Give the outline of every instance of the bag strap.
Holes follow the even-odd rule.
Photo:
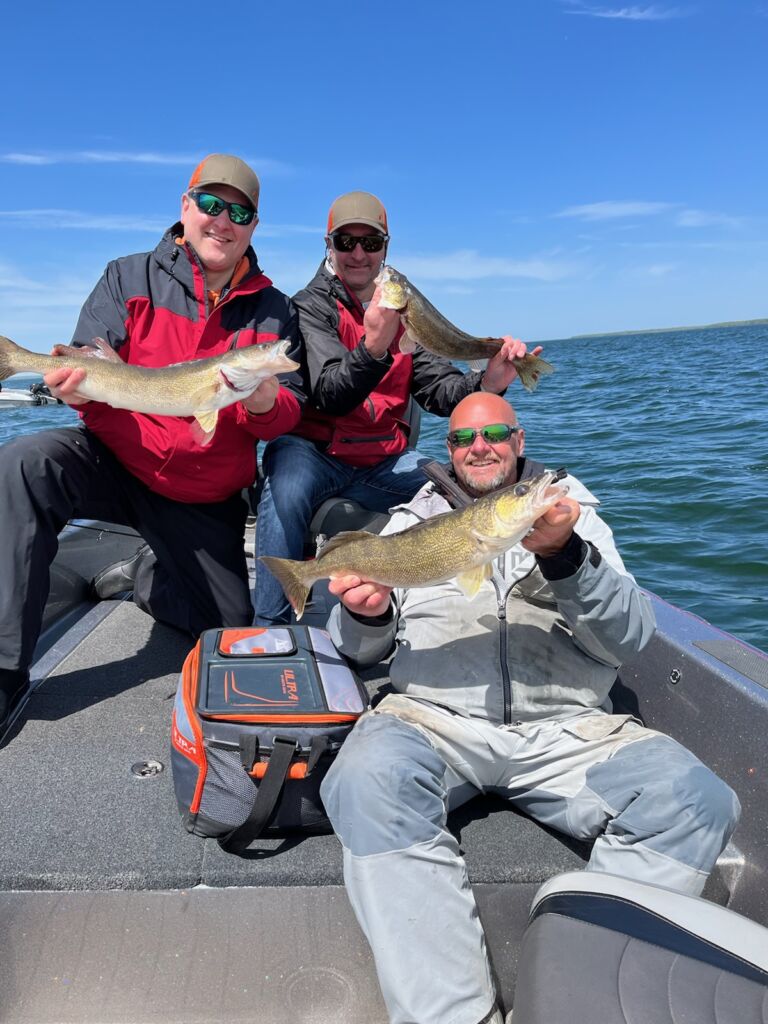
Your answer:
[[[273,749],[268,761],[266,770],[258,785],[255,799],[249,815],[242,824],[218,840],[220,846],[227,852],[240,855],[254,839],[258,837],[266,826],[272,814],[285,782],[288,771],[298,745],[296,741],[279,736],[274,738]]]

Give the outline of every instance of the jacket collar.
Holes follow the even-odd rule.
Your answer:
[[[462,488],[457,479],[451,463],[442,463],[436,460],[426,464],[422,467],[425,474],[434,484],[436,489],[453,508],[461,508],[471,505],[474,499]],[[545,470],[544,464],[520,455],[517,462],[517,481],[524,480],[536,476]]]
[[[321,263],[315,276],[308,286],[308,290],[318,290],[325,294],[330,294],[332,298],[342,303],[347,309],[360,315],[364,312],[362,305],[355,295],[349,291],[342,279],[329,269],[328,262],[324,259]]]
[[[178,242],[183,236],[183,225],[178,221],[164,234],[154,251],[154,258],[164,271],[182,283],[190,292],[194,293],[194,279],[191,258],[201,265],[195,251],[189,243]],[[256,282],[257,278],[261,277],[258,287],[271,283],[263,274],[259,266],[257,257],[253,247],[249,246],[245,254],[249,261],[251,267],[237,285],[238,290],[250,291],[249,285]],[[187,258],[181,259],[183,253]]]

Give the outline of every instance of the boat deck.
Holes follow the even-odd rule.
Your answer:
[[[259,839],[241,858],[223,852],[216,842],[187,834],[176,807],[169,762],[170,719],[179,670],[191,644],[186,636],[153,621],[129,601],[102,602],[81,625],[82,639],[70,652],[71,633],[38,662],[38,673],[57,662],[36,690],[0,752],[0,771],[6,782],[0,808],[0,916],[4,953],[0,961],[0,1019],[9,1022],[215,1021],[229,1020],[385,1022],[368,948],[354,920],[343,889],[340,843],[332,834]],[[546,831],[494,799],[476,799],[452,815],[450,823],[462,846],[487,930],[499,937],[491,952],[510,995],[518,944],[532,898],[540,883],[559,872],[582,867],[589,848]],[[135,775],[134,765],[157,760],[165,766],[157,775]],[[386,679],[382,674],[367,679],[372,692]]]
[[[340,844],[333,835],[302,835],[258,840],[241,858],[224,853],[215,841],[191,836],[182,827],[174,796],[169,755],[170,718],[179,670],[191,644],[189,638],[152,620],[126,599],[94,605],[43,653],[33,672],[41,682],[0,751],[2,779],[0,873],[0,1020],[13,1024],[93,1024],[239,1021],[385,1024],[386,1018],[367,945],[356,923],[343,888]],[[760,920],[768,919],[764,864],[765,778],[745,761],[739,737],[767,717],[768,661],[740,647],[699,621],[659,603],[662,630],[636,666],[626,666],[617,690],[629,710],[639,691],[649,723],[675,733],[736,787],[745,809],[744,824],[708,883],[705,895]],[[449,824],[459,840],[477,899],[503,1004],[511,1006],[519,945],[533,896],[545,879],[584,866],[590,848],[542,828],[496,799],[478,797],[451,815]],[[711,732],[702,731],[702,709],[716,704],[723,709]],[[364,677],[371,694],[386,681],[386,666]],[[134,774],[135,765],[158,761],[165,767],[155,775]]]

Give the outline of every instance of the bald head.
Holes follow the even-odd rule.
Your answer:
[[[524,434],[521,428],[502,441],[487,441],[482,432],[483,428],[493,425],[517,426],[517,418],[514,409],[505,399],[493,393],[476,392],[463,399],[455,408],[449,420],[449,433],[457,430],[468,429],[475,433],[470,445],[449,444],[448,448],[456,477],[467,492],[475,497],[513,483],[517,480],[517,462],[524,449]]]
[[[493,393],[481,392],[474,392],[462,400],[454,409],[449,421],[449,430],[453,430],[463,427],[471,427],[484,426],[491,423],[503,423],[516,426],[517,420],[515,412],[511,405],[502,397]]]

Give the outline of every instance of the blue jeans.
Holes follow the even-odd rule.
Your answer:
[[[411,499],[427,480],[421,467],[430,460],[413,449],[387,458],[375,466],[353,467],[325,454],[312,441],[293,435],[283,435],[270,442],[264,451],[262,466],[265,480],[258,507],[256,530],[255,624],[263,626],[289,622],[291,610],[278,581],[258,559],[261,554],[300,560],[303,556],[305,540],[313,515],[323,502],[335,496],[353,500],[371,511],[386,512],[393,506]]]

